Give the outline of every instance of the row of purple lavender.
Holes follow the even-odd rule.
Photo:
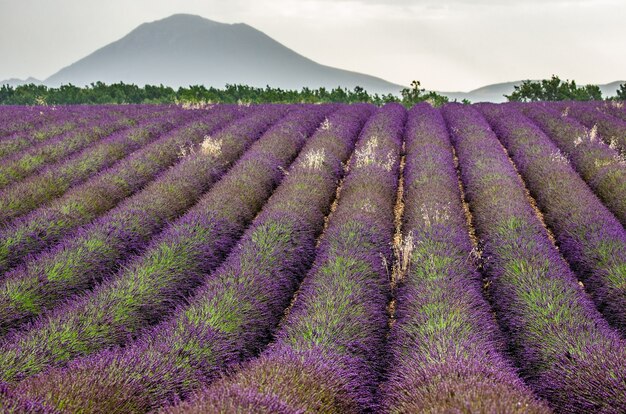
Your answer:
[[[275,413],[323,412],[352,413],[376,410],[377,386],[383,370],[385,337],[387,325],[386,307],[389,297],[388,275],[382,259],[391,260],[391,244],[394,228],[394,206],[398,179],[402,131],[406,116],[404,108],[394,104],[383,108],[369,120],[360,137],[350,163],[347,177],[343,182],[336,210],[332,214],[318,249],[314,265],[303,281],[295,301],[269,349],[260,357],[231,377],[217,383],[182,406],[171,408],[167,412],[258,412]],[[289,302],[282,299],[282,309]]]
[[[288,303],[301,274],[309,266],[313,256],[315,237],[323,229],[324,215],[329,209],[341,170],[341,161],[348,157],[357,133],[371,109],[367,107],[347,108],[328,116],[327,128],[320,129],[311,137],[286,177],[221,267],[213,272],[198,274],[201,285],[188,305],[183,304],[174,311],[171,318],[147,333],[132,346],[107,351],[71,364],[68,368],[50,372],[25,383],[21,390],[34,398],[43,398],[57,406],[65,404],[75,407],[96,404],[104,411],[123,406],[124,411],[148,411],[192,390],[211,380],[218,370],[249,355],[264,342]],[[302,135],[285,126],[280,129],[284,135],[258,141],[261,146],[246,155],[248,163],[254,168],[273,166],[270,172],[282,174],[263,156],[294,150],[296,142],[285,141]],[[73,392],[76,376],[85,376],[84,389]],[[259,172],[250,177],[250,184],[259,183]],[[306,125],[301,113],[299,123]],[[301,130],[307,136],[310,130]],[[51,376],[59,379],[50,382]]]
[[[546,398],[558,412],[624,412],[626,408],[626,367],[623,363],[626,358],[626,344],[601,316],[552,242],[539,217],[529,201],[524,184],[495,134],[481,115],[474,108],[451,104],[443,109],[459,159],[461,176],[475,221],[477,234],[484,243],[484,270],[488,285],[488,294],[521,374],[540,397]]]
[[[408,111],[393,103],[377,110],[370,105],[309,105],[215,106],[190,110],[169,106],[3,108],[0,112],[0,412],[283,412],[512,412],[626,412],[626,162],[624,151],[626,110],[618,104],[567,102],[466,106],[452,103],[439,110],[422,103]]]

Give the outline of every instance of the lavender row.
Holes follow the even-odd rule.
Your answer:
[[[596,103],[590,102],[568,102],[561,105],[563,107],[563,115],[572,117],[584,125],[589,128],[596,128],[600,136],[611,148],[619,151],[623,154],[626,154],[626,121],[617,118],[605,112],[598,108]]]
[[[116,106],[112,105],[92,106],[85,106],[77,105],[57,107],[42,113],[40,121],[37,125],[25,130],[17,131],[9,135],[0,138],[0,155],[5,161],[28,153],[28,147],[45,147],[45,143],[57,140],[62,136],[71,136],[73,132],[77,132],[93,126],[106,125],[107,120],[121,120],[126,119],[131,124],[156,118],[181,111],[177,106],[153,105],[132,105]]]
[[[569,115],[569,110],[566,108],[572,104],[585,104],[586,107],[593,109],[620,121],[626,121],[626,111],[624,108],[624,101],[618,101],[611,100],[607,101],[602,101],[584,102],[578,101],[574,102],[566,101],[554,102],[554,107],[552,108],[560,111],[565,116]]]
[[[112,115],[116,117],[126,117],[130,119],[142,120],[149,119],[157,115],[176,112],[176,107],[161,106],[147,107],[120,106],[116,107],[108,106],[96,106],[92,107],[78,106],[63,106],[51,110],[44,107],[40,115],[36,117],[36,122],[32,121],[26,123],[32,124],[32,128],[21,130],[0,138],[0,158],[7,157],[25,149],[55,138],[62,134],[78,128],[87,126]],[[24,113],[16,117],[25,117]],[[2,107],[0,114],[4,111]],[[37,110],[37,115],[41,111]]]
[[[211,410],[226,413],[244,412],[251,409],[256,412],[335,412],[340,413],[371,412],[377,410],[377,387],[384,365],[385,336],[387,332],[387,304],[390,297],[386,264],[391,262],[392,254],[390,246],[394,231],[394,204],[397,191],[402,133],[407,111],[395,104],[386,106],[370,119],[361,135],[349,167],[349,172],[342,186],[338,205],[331,217],[319,248],[313,268],[304,280],[295,302],[273,344],[261,357],[187,402],[165,412],[204,412]]]
[[[59,119],[45,124],[41,127],[28,131],[18,132],[0,139],[0,158],[4,158],[14,154],[26,148],[56,137],[77,127],[82,123],[84,119],[77,120],[75,119]]]
[[[45,107],[17,106],[3,106],[0,110],[0,139],[13,134],[22,132],[39,127],[42,124],[54,118],[57,112],[65,112],[65,110],[57,111],[57,108]]]
[[[312,261],[316,236],[323,227],[324,215],[329,209],[341,169],[341,161],[348,156],[361,125],[371,108],[356,105],[328,117],[329,122],[310,139],[283,182],[254,221],[226,262],[215,272],[204,276],[204,285],[193,298],[189,307],[181,306],[172,319],[150,331],[138,342],[128,347],[105,352],[72,363],[69,368],[49,372],[19,385],[18,392],[31,398],[44,397],[46,403],[56,406],[67,403],[71,407],[97,406],[103,412],[119,406],[125,411],[145,412],[166,403],[177,396],[183,396],[214,377],[217,370],[252,353],[258,347],[266,343],[268,334],[276,324],[303,273]],[[84,378],[85,387],[68,397],[68,390],[76,377]]]
[[[524,379],[539,396],[546,399],[556,411],[566,413],[609,412],[624,412],[626,408],[626,367],[623,363],[626,358],[626,344],[600,315],[549,238],[547,232],[529,202],[524,185],[497,138],[484,119],[474,108],[458,105],[448,105],[443,109],[458,154],[462,179],[475,222],[477,233],[484,243],[484,268],[488,281],[488,292],[500,323],[509,341],[509,346]]]
[[[0,413],[5,414],[61,414],[58,410],[44,406],[44,405],[37,401],[33,401],[27,398],[22,398],[14,393],[4,385],[0,385]]]
[[[158,120],[144,122],[130,129],[121,131],[110,136],[61,162],[46,167],[40,173],[18,182],[0,192],[0,223],[7,223],[16,217],[31,211],[40,205],[60,196],[71,187],[84,181],[99,171],[112,165],[116,162],[173,129],[175,125],[185,121],[184,112],[176,116],[168,116]]]
[[[223,260],[247,224],[261,208],[283,175],[279,167],[289,165],[304,143],[309,132],[317,126],[326,107],[292,112],[276,124],[257,141],[235,165],[191,210],[174,222],[149,244],[143,253],[127,264],[116,274],[88,294],[57,308],[48,315],[38,320],[24,331],[7,336],[0,347],[0,374],[3,380],[9,382],[35,374],[47,367],[61,365],[77,357],[91,354],[99,350],[127,342],[142,329],[159,321],[186,299],[201,282],[206,274],[212,272]]]
[[[0,284],[0,334],[17,327],[25,321],[53,307],[75,294],[86,290],[115,272],[127,258],[142,251],[153,236],[169,222],[183,213],[197,201],[224,173],[231,164],[284,113],[273,108],[266,108],[236,121],[211,136],[207,136],[199,146],[140,192],[127,199],[108,213],[81,229],[47,252],[8,273]]]
[[[576,170],[615,216],[626,226],[626,162],[617,151],[613,150],[599,138],[596,129],[589,130],[579,123],[567,117],[562,117],[560,113],[537,104],[514,105],[532,120],[553,140],[560,150],[570,161]]]
[[[484,105],[480,108],[511,155],[543,213],[547,223],[555,234],[561,251],[585,286],[599,309],[610,323],[626,334],[626,231],[612,213],[605,207],[573,169],[559,150],[540,129],[520,113],[505,106]]]
[[[598,106],[602,111],[619,119],[626,121],[626,113],[624,101],[610,101],[608,102],[604,102]]]
[[[196,120],[174,130],[115,164],[82,184],[73,188],[62,197],[13,221],[10,225],[0,231],[0,272],[5,272],[26,259],[59,241],[71,231],[108,211],[124,199],[142,188],[159,174],[178,161],[183,147],[199,143],[207,133],[210,133],[235,117],[240,110],[232,107],[221,107],[206,114],[198,113]]]
[[[4,189],[11,184],[19,181],[40,170],[50,163],[58,161],[96,142],[106,136],[134,125],[136,121],[124,116],[120,117],[113,113],[109,113],[105,117],[95,120],[88,125],[71,130],[52,139],[3,159],[0,169],[0,189]]]
[[[402,258],[406,260],[405,275],[397,287],[396,321],[390,335],[391,364],[383,391],[385,411],[390,413],[425,412],[546,413],[550,410],[536,399],[504,357],[504,341],[482,292],[482,281],[471,258],[475,253],[466,220],[452,150],[445,123],[440,113],[429,105],[423,104],[414,107],[409,113],[406,134],[406,162],[404,170],[404,201]]]

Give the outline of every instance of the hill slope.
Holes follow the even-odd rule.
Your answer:
[[[361,86],[370,92],[387,93],[398,93],[402,87],[375,77],[321,65],[284,46],[263,33],[245,24],[223,24],[192,15],[178,14],[158,21],[142,24],[123,38],[104,47],[58,72],[45,80],[46,85],[56,86],[69,82],[81,86],[97,81],[109,83],[121,81],[138,84],[163,84],[175,87],[193,84],[222,87],[227,83],[236,83],[262,87],[269,85],[282,88],[299,89],[303,87],[348,87]]]
[[[15,87],[27,84],[32,84],[39,85],[43,83],[41,81],[37,79],[32,77],[28,77],[27,79],[12,78],[1,81],[0,80],[0,85],[6,85],[11,87]]]
[[[506,102],[505,94],[509,95],[514,91],[514,87],[522,84],[522,81],[515,81],[489,85],[467,92],[440,92],[441,94],[446,96],[452,100],[456,98],[459,102],[464,99],[468,99],[472,102]],[[607,97],[615,96],[618,88],[624,81],[615,81],[608,84],[598,85],[602,92],[603,97]]]

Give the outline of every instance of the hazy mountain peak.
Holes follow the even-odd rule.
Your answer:
[[[186,30],[199,27],[210,28],[231,26],[231,24],[223,23],[219,22],[195,15],[182,13],[180,14],[175,14],[168,17],[150,22],[147,22],[140,25],[135,30],[141,29],[160,30],[171,28],[182,30]]]
[[[375,77],[321,65],[306,58],[281,44],[260,31],[244,23],[227,24],[188,14],[176,14],[163,19],[142,24],[122,38],[100,49],[49,77],[45,83],[54,87],[68,82],[80,86],[99,81],[110,83],[121,81],[138,84],[163,84],[175,87],[196,84],[219,87],[236,83],[262,87],[270,86],[293,89],[343,86],[351,89],[358,85],[372,92],[385,93],[398,93],[402,87]]]

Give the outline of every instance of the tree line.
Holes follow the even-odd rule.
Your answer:
[[[122,82],[110,84],[96,82],[84,87],[67,84],[56,88],[33,84],[27,84],[14,87],[7,85],[0,86],[0,105],[53,105],[76,104],[194,104],[217,103],[247,104],[272,103],[352,103],[363,102],[381,105],[391,102],[399,102],[408,107],[420,102],[428,102],[435,106],[440,106],[450,101],[447,97],[432,91],[426,91],[418,81],[413,81],[410,87],[402,89],[398,95],[388,94],[372,94],[358,86],[351,90],[339,87],[331,89],[322,87],[317,89],[307,88],[292,90],[269,87],[262,88],[245,85],[227,85],[222,89],[197,85],[175,89],[162,85],[147,85],[143,87]],[[513,94],[504,96],[511,101],[602,100],[602,95],[598,86],[590,85],[579,86],[573,81],[562,81],[554,75],[550,80],[526,81],[515,87]],[[626,84],[622,84],[613,99],[626,100]],[[466,99],[462,103],[470,103]]]
[[[550,79],[535,81],[526,80],[520,85],[514,87],[514,92],[504,96],[510,101],[528,102],[535,101],[562,101],[567,100],[578,101],[603,100],[601,89],[596,85],[588,85],[578,86],[575,81],[562,80],[557,76],[553,75]],[[626,83],[620,85],[615,97],[611,98],[607,98],[607,100],[626,100]]]
[[[379,106],[389,102],[398,102],[410,106],[426,100],[437,107],[449,101],[446,97],[433,92],[426,92],[416,80],[407,88],[403,89],[398,96],[391,94],[372,94],[358,86],[351,90],[339,87],[332,89],[322,88],[314,89],[305,87],[300,90],[291,90],[269,87],[262,88],[245,85],[227,85],[222,89],[197,85],[175,89],[162,85],[147,85],[143,87],[122,82],[110,84],[95,82],[84,88],[69,84],[55,88],[42,85],[28,84],[15,87],[4,85],[0,87],[0,105],[52,105],[75,104],[161,104],[248,103],[252,104],[267,103],[353,103],[362,102],[371,103]]]

